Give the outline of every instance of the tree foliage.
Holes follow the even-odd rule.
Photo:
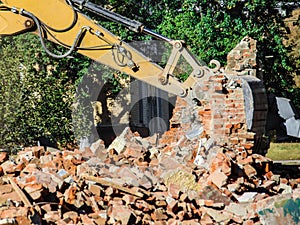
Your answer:
[[[159,1],[151,0],[138,1],[134,0],[95,0],[95,2],[124,16],[144,23],[146,27],[170,38],[184,40],[195,55],[208,63],[212,59],[217,59],[224,65],[229,51],[246,35],[250,36],[258,41],[258,57],[260,64],[264,66],[264,80],[267,90],[281,96],[285,96],[293,99],[297,106],[300,106],[300,102],[298,97],[299,89],[295,86],[292,74],[298,64],[299,70],[299,56],[292,60],[289,56],[290,46],[283,44],[286,34],[283,19],[275,8],[277,1],[271,0],[204,0],[200,1],[192,0],[163,0]],[[9,144],[22,146],[32,144],[41,136],[47,136],[61,143],[73,142],[74,135],[71,122],[72,107],[75,91],[83,76],[91,72],[90,67],[92,61],[75,53],[72,57],[59,60],[48,57],[41,47],[36,37],[32,35],[22,35],[14,37],[1,38],[0,70],[1,74],[0,87],[1,97],[0,113],[2,129],[0,133],[0,146]],[[108,21],[99,17],[100,24],[125,41],[149,39],[149,37],[134,33],[117,24]],[[112,89],[109,94],[115,93],[121,88],[117,77],[106,71],[103,79],[108,80]],[[92,79],[93,74],[89,74]]]
[[[8,147],[11,142],[12,146],[20,146],[36,144],[39,138],[46,137],[54,141],[64,144],[72,141],[71,117],[70,110],[72,103],[75,86],[74,83],[78,76],[77,72],[86,65],[79,62],[80,56],[78,56],[76,65],[71,59],[56,60],[48,57],[41,47],[37,38],[32,35],[21,35],[19,36],[2,38],[0,47],[1,49],[0,60],[1,78],[1,117],[2,129],[0,135],[0,145]]]
[[[258,41],[258,59],[264,67],[264,81],[268,91],[273,92],[279,95],[291,97],[295,89],[292,73],[293,65],[290,61],[287,54],[289,50],[282,44],[286,34],[281,31],[284,28],[283,19],[275,8],[277,1],[271,0],[241,1],[234,0],[224,1],[207,0],[203,1],[185,0],[180,10],[167,12],[162,23],[159,27],[160,32],[167,36],[177,39],[182,39],[186,41],[195,54],[207,62],[212,59],[217,59],[224,65],[226,62],[226,56],[231,49],[245,36],[250,36]]]
[[[174,1],[163,0],[158,2],[153,0],[135,1],[121,1],[107,0],[100,3],[132,19],[136,19],[144,23],[146,27],[151,29],[170,38],[178,40],[184,40],[195,55],[207,63],[212,59],[218,59],[224,66],[226,63],[226,57],[228,53],[240,40],[246,36],[250,36],[258,41],[258,61],[264,68],[264,80],[267,91],[280,96],[284,96],[292,99],[300,107],[300,103],[297,97],[299,91],[294,82],[294,71],[297,70],[297,64],[299,57],[292,60],[288,53],[292,50],[283,43],[287,37],[286,26],[284,22],[284,17],[278,12],[278,1],[272,0],[257,0],[253,1],[243,0],[208,0],[198,1],[194,0]],[[139,35],[138,37],[134,34],[127,32],[124,36],[124,40],[139,40]],[[282,8],[284,9],[285,1],[281,1]],[[118,31],[111,29],[117,33]]]

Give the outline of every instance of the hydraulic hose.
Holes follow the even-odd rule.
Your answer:
[[[52,57],[60,59],[68,56],[75,50],[79,40],[82,35],[85,31],[89,29],[89,27],[83,26],[76,36],[74,41],[72,45],[69,50],[65,53],[60,55],[58,55],[50,51],[47,47],[43,37],[44,30],[42,29],[41,22],[31,13],[24,10],[23,10],[19,13],[26,16],[32,19],[35,23],[37,27],[41,44],[46,53]]]

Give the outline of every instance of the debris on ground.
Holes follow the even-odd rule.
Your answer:
[[[168,145],[157,145],[156,137],[142,138],[137,134],[125,129],[121,139],[116,139],[119,143],[114,143],[106,149],[101,141],[94,143],[93,149],[87,148],[83,151],[76,149],[72,151],[40,147],[29,147],[18,153],[16,157],[4,157],[0,166],[2,172],[0,190],[1,195],[0,224],[124,224],[262,224],[269,219],[266,215],[277,210],[273,216],[279,221],[284,219],[288,212],[283,209],[288,200],[295,204],[300,200],[300,179],[283,177],[272,172],[273,161],[263,156],[220,146],[212,146],[211,150],[216,154],[210,161],[203,165],[194,163],[194,157],[188,153],[190,148],[194,148],[187,139],[180,144]],[[120,146],[120,142],[125,144],[117,150],[112,146]],[[5,151],[0,154],[5,155]]]
[[[278,166],[265,156],[260,137],[265,126],[266,104],[261,83],[255,77],[255,58],[256,46],[253,40],[247,37],[227,56],[229,61],[225,74],[219,71],[200,87],[196,94],[203,95],[200,102],[188,102],[178,98],[170,123],[170,129],[161,136],[155,135],[145,138],[127,128],[107,148],[101,139],[82,149],[65,150],[39,146],[27,147],[13,156],[5,152],[0,152],[0,224],[85,224],[129,224],[171,225],[216,224],[296,224],[300,222],[300,179],[298,166],[287,167],[283,173],[278,173]]]

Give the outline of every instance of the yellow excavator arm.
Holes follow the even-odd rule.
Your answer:
[[[26,32],[32,32],[38,35],[45,50],[50,56],[58,58],[65,57],[76,51],[92,59],[115,69],[163,90],[181,97],[201,98],[199,92],[202,81],[212,75],[212,71],[207,66],[201,65],[185,46],[185,42],[169,39],[150,30],[145,28],[141,23],[131,20],[112,12],[92,3],[82,0],[2,0],[0,7],[0,35],[15,35]],[[85,9],[103,17],[124,25],[133,31],[151,35],[158,39],[165,41],[172,45],[173,49],[166,65],[164,69],[153,62],[147,57],[121,40],[116,36],[80,12],[81,9]],[[190,64],[192,71],[184,82],[180,82],[173,74],[175,68],[181,56]],[[45,39],[54,42],[67,48],[66,53],[61,55],[57,55],[49,51],[45,44]]]

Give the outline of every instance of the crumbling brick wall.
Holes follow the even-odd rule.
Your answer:
[[[256,57],[257,47],[257,41],[249,37],[244,37],[241,41],[237,46],[228,53],[227,58],[227,64],[225,69],[225,73],[227,74],[240,75],[244,75],[257,76],[257,61]]]
[[[192,105],[183,100],[178,98],[170,123],[171,129],[163,135],[162,143],[171,143],[182,138],[183,133],[193,129],[194,124],[201,123],[203,130],[199,138],[204,137],[212,138],[215,145],[227,146],[247,150],[250,154],[264,132],[265,122],[267,110],[267,102],[263,86],[261,81],[254,76],[257,74],[256,51],[256,41],[246,36],[228,55],[228,62],[225,70],[220,70],[201,86],[205,97],[197,104]]]

